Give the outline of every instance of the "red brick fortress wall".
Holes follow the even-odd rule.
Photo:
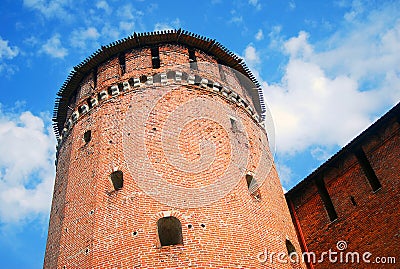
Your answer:
[[[70,111],[60,138],[56,179],[44,268],[292,268],[300,265],[274,262],[261,263],[265,251],[287,253],[286,241],[290,241],[299,253],[300,248],[268,145],[268,138],[241,75],[231,68],[218,66],[217,59],[200,50],[195,49],[196,67],[189,65],[188,47],[176,44],[163,44],[158,46],[159,67],[154,68],[154,56],[150,47],[129,50],[112,57],[89,72],[70,99]],[[176,217],[182,224],[182,243],[163,247],[159,239],[157,221],[166,217]],[[123,172],[123,187],[116,189],[109,176],[116,171]],[[254,180],[249,186],[246,180],[250,175]],[[89,141],[85,140],[88,130],[91,135]]]
[[[400,105],[397,105],[373,125],[297,186],[286,194],[287,201],[293,205],[292,216],[295,221],[296,217],[300,224],[298,231],[302,234],[308,250],[317,254],[317,261],[313,268],[398,268],[400,253],[400,231],[399,226],[400,220],[399,207],[400,195],[400,164],[399,160],[400,152]],[[326,255],[322,262],[318,262],[323,252],[331,250],[337,253],[332,256],[332,262]],[[360,263],[353,263],[351,257],[357,251]]]

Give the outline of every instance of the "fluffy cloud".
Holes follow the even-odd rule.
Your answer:
[[[0,75],[3,71],[7,74],[11,74],[14,73],[15,69],[16,68],[6,62],[6,60],[10,60],[17,56],[19,53],[19,48],[15,46],[9,46],[9,41],[3,39],[0,35]]]
[[[359,0],[353,0],[351,3],[349,2],[351,9],[349,12],[345,13],[344,17],[347,21],[351,21],[354,20],[354,19],[365,11],[364,4]],[[345,5],[344,3],[341,5]]]
[[[276,163],[276,168],[278,172],[281,182],[283,186],[290,185],[290,181],[292,177],[293,173],[291,169],[287,166],[279,162]],[[284,187],[284,192],[288,192],[287,191]]]
[[[308,32],[301,31],[297,36],[287,39],[282,38],[276,30],[268,36],[277,38],[271,41],[270,48],[281,49],[280,51],[287,59],[287,63],[283,68],[283,77],[280,82],[272,84],[263,82],[264,95],[271,108],[276,127],[277,153],[282,155],[291,155],[308,150],[315,159],[320,160],[330,155],[329,149],[338,146],[343,146],[358,134],[388,109],[400,100],[400,65],[400,56],[398,52],[400,45],[400,22],[394,14],[400,10],[396,7],[388,6],[364,15],[362,19],[354,19],[350,22],[346,21],[342,28],[324,41],[317,44],[310,43]],[[244,57],[261,81],[260,58],[264,57],[251,43],[244,52]]]
[[[75,30],[71,33],[71,36],[70,41],[72,46],[78,48],[82,49],[86,49],[89,42],[90,44],[91,42],[91,47],[95,48],[99,46],[98,42],[97,44],[97,39],[101,36],[95,27],[89,27],[85,29],[83,28],[82,28]]]
[[[68,54],[68,50],[62,46],[59,33],[54,35],[54,36],[49,39],[42,45],[41,52],[50,55],[51,57],[58,58],[63,58]]]
[[[170,22],[162,22],[156,23],[154,27],[154,31],[159,31],[173,29],[177,29],[181,27],[181,23],[179,19],[180,18],[176,18],[176,19]]]
[[[251,44],[249,44],[246,48],[244,52],[244,58],[247,64],[251,67],[256,67],[260,62],[260,58],[259,54],[256,50],[254,46]]]
[[[104,10],[107,14],[110,14],[111,12],[111,8],[107,2],[103,0],[96,3],[96,8]]]
[[[261,9],[261,5],[258,0],[250,0],[248,1],[250,5],[254,6],[257,10],[260,10]]]
[[[127,36],[133,34],[134,31],[143,31],[144,28],[142,20],[145,14],[144,12],[136,9],[130,4],[123,5],[125,6],[120,6],[116,11],[116,16],[119,20],[109,20],[101,21],[96,24],[100,30],[101,34],[100,36],[103,43],[111,42],[116,40]]]
[[[46,126],[44,120],[28,111],[16,114],[10,113],[6,113],[0,108],[0,147],[0,217],[1,223],[16,223],[34,218],[42,214],[47,215],[49,211],[52,191],[55,173],[54,168],[54,159],[55,139],[49,126]]]
[[[230,11],[231,17],[229,21],[228,19],[228,24],[236,24],[238,26],[242,24],[243,24],[243,17],[240,13],[233,9],[233,10]]]
[[[23,2],[24,6],[38,11],[42,14],[47,18],[55,18],[60,19],[67,20],[71,19],[73,13],[69,12],[70,7],[74,7],[74,2],[71,0],[24,0]]]
[[[264,37],[262,29],[259,29],[255,36],[255,39],[258,41],[262,40]]]
[[[0,59],[11,59],[17,56],[19,52],[19,50],[18,48],[14,46],[12,47],[8,45],[8,40],[4,40],[0,35]]]
[[[294,10],[296,8],[296,4],[295,1],[291,0],[293,1],[289,1],[288,6],[289,4],[289,9],[292,10]]]

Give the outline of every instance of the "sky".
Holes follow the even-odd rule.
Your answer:
[[[203,1],[103,0],[82,1],[64,0],[1,0],[0,5],[0,233],[0,256],[3,268],[41,268],[43,263],[55,170],[54,162],[56,141],[51,126],[51,117],[57,92],[73,68],[101,46],[138,32],[181,28],[216,40],[244,59],[262,85],[265,100],[272,114],[275,127],[275,162],[285,191],[290,189],[400,101],[400,1],[370,0],[302,0],[207,0]]]

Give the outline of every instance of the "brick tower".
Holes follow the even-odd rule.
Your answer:
[[[267,253],[301,253],[300,248],[269,148],[268,137],[263,124],[264,110],[260,86],[243,62],[219,43],[181,30],[163,32],[136,34],[101,48],[75,68],[59,91],[54,114],[55,131],[58,138],[57,169],[45,257],[44,268],[270,268],[300,268],[301,264],[266,260]]]

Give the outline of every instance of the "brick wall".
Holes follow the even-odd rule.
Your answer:
[[[373,264],[375,257],[396,257],[398,264],[400,255],[400,230],[398,224],[400,220],[399,207],[400,195],[400,183],[399,179],[400,167],[399,159],[400,153],[399,143],[400,143],[398,116],[398,105],[397,108],[397,116],[386,117],[367,130],[350,144],[335,157],[324,165],[302,183],[287,194],[288,201],[293,203],[295,209],[293,213],[297,216],[308,250],[317,253],[317,258],[322,252],[330,250],[341,253],[358,252],[360,256],[360,264],[354,264],[346,263],[345,255],[342,262],[331,263],[326,256],[324,263],[315,263],[314,268],[397,268],[396,264]],[[361,147],[381,185],[380,189],[374,191],[358,159],[355,154]],[[328,216],[327,209],[317,188],[314,181],[322,178],[337,215],[337,219],[332,221]],[[336,245],[339,240],[347,241],[347,248],[342,251],[338,250]],[[362,255],[365,251],[372,253],[372,257],[366,257],[372,262],[368,264],[362,261]],[[391,111],[391,115],[396,114]]]

